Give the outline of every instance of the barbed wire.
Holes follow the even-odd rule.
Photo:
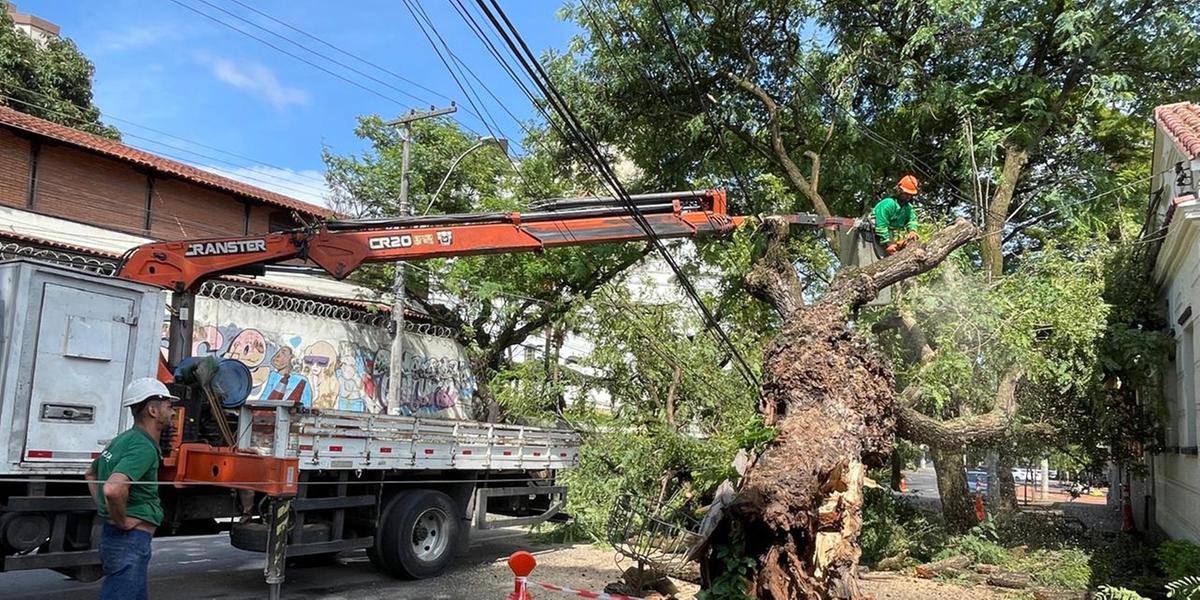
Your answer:
[[[251,306],[355,323],[390,331],[394,329],[390,313],[372,311],[315,299],[289,295],[265,290],[248,285],[219,281],[209,281],[202,284],[199,295],[204,297],[235,302]],[[106,276],[114,276],[117,270],[117,262],[84,254],[38,247],[17,242],[0,242],[0,259],[31,258],[52,262]],[[403,327],[406,332],[442,338],[455,338],[455,331],[448,327],[429,323],[418,323],[406,320]]]

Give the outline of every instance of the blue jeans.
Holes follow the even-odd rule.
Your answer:
[[[99,600],[144,600],[148,597],[147,584],[148,565],[151,555],[152,534],[139,530],[122,531],[109,523],[105,523],[102,529],[99,550],[104,577],[99,596]]]

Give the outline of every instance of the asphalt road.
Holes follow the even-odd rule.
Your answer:
[[[449,572],[441,577],[422,581],[398,581],[376,571],[362,551],[341,556],[334,565],[305,568],[289,567],[283,589],[283,599],[305,599],[316,598],[366,600],[383,599],[490,600],[489,595],[481,597],[476,585],[463,583],[464,578],[476,581],[482,576],[493,586],[502,586],[511,581],[511,573],[503,564],[491,565],[517,550],[528,548],[527,538],[521,530],[501,530],[476,534],[476,541],[468,555],[459,558]],[[150,570],[150,597],[176,600],[265,598],[268,590],[263,580],[263,555],[230,547],[227,535],[219,535],[155,539]],[[49,570],[0,573],[1,596],[7,599],[56,600],[96,597],[101,583],[82,584]]]

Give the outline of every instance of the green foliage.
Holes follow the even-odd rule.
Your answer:
[[[1157,557],[1163,573],[1171,580],[1182,579],[1189,577],[1200,577],[1200,546],[1184,540],[1170,540],[1162,542],[1157,549]]]
[[[1200,577],[1188,577],[1167,583],[1165,590],[1167,599],[1194,600],[1200,599]],[[1135,591],[1123,588],[1102,585],[1094,596],[1094,600],[1150,600]]]
[[[1107,585],[1137,590],[1144,594],[1148,594],[1162,587],[1163,583],[1154,547],[1139,539],[1127,536],[1122,536],[1115,540],[1096,547],[1093,552],[1091,564],[1093,573],[1092,584],[1096,586]]]
[[[907,501],[897,497],[888,490],[866,489],[864,493],[863,528],[858,541],[862,549],[861,563],[875,568],[881,560],[894,557],[905,557],[911,561],[920,562],[931,560],[946,544],[947,536],[945,528],[936,518],[923,513]]]
[[[1134,591],[1128,589],[1104,585],[1100,586],[1093,598],[1095,600],[1150,600]]]
[[[1015,568],[1019,571],[1028,572],[1038,585],[1054,588],[1073,590],[1082,590],[1087,588],[1092,580],[1091,553],[1077,548],[1066,548],[1059,550],[1039,550],[1031,553],[1024,559],[1016,563]]]
[[[1189,576],[1173,581],[1167,584],[1167,597],[1172,599],[1187,600],[1200,600],[1200,577],[1194,576]]]
[[[93,104],[92,85],[94,67],[70,39],[54,37],[43,43],[36,41],[16,28],[6,10],[6,2],[0,0],[0,104],[37,117],[112,139],[119,139],[119,132],[114,128],[101,122],[99,109]]]
[[[935,556],[936,560],[957,556],[966,556],[972,559],[973,563],[982,564],[1002,565],[1007,563],[1009,559],[1009,552],[999,542],[994,521],[990,517],[970,530],[967,534],[953,538],[947,546]]]
[[[741,533],[733,533],[727,542],[717,546],[714,550],[715,557],[719,564],[719,571],[708,588],[701,590],[696,600],[748,600],[750,576],[756,566],[756,559],[745,556],[743,539]]]

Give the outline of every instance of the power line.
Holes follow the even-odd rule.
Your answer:
[[[247,168],[247,165],[243,165],[170,144],[151,138],[132,133],[126,132],[123,135],[180,151],[207,159],[240,168]],[[297,188],[279,183],[293,184],[297,183],[278,177],[274,177],[274,181],[242,173],[237,178],[226,175],[221,175],[233,179],[242,178],[258,182],[262,185],[272,186],[278,189],[287,190],[293,193],[306,195],[311,193],[315,190]],[[82,117],[73,115],[45,106],[36,104],[4,94],[0,94],[0,98],[16,102],[73,120],[78,123],[85,124],[91,124],[90,120]],[[194,166],[189,159],[173,154],[151,149],[125,144],[152,154],[169,158]],[[265,177],[273,177],[266,173],[257,173]],[[252,167],[261,165],[249,165]],[[201,167],[194,167],[205,170]]]
[[[452,102],[454,99],[411,79],[405,77],[395,72],[343,49],[317,36],[290,24],[240,0],[229,0],[250,11],[300,34],[345,56],[358,61],[379,71],[411,85],[440,98]]]
[[[502,136],[497,134],[500,129],[497,123],[494,131],[491,124],[495,124],[495,120],[485,107],[481,111],[482,100],[477,106],[478,95],[469,84],[465,85],[459,77],[462,73],[456,73],[450,62],[446,58],[432,36],[437,38],[450,56],[454,56],[443,38],[418,2],[414,5],[410,0],[403,0],[412,17],[451,76],[458,88],[462,91],[468,102],[477,113],[481,112],[487,115],[492,122],[480,117],[481,122],[494,139]],[[524,180],[524,177],[516,163],[506,151],[505,156],[516,173]],[[426,30],[425,23],[429,26],[430,32]],[[424,24],[421,22],[424,16]]]
[[[158,129],[103,111],[101,116],[105,119],[119,122],[186,143],[250,162],[252,166],[263,166],[293,172],[299,177],[324,185],[325,181],[322,177],[311,176],[292,169],[210,145],[185,137]],[[20,102],[25,105],[38,108],[61,115],[68,116],[60,111],[45,105],[34,104],[5,94],[5,98]],[[12,88],[50,100],[54,99],[48,94],[16,85],[11,85]],[[64,105],[78,112],[77,116],[71,117],[82,123],[92,123],[82,113],[81,109],[73,104]],[[138,136],[122,131],[122,135]],[[165,145],[157,140],[142,138]]]
[[[585,131],[534,55],[497,2],[492,0],[493,13],[484,0],[475,0],[521,64],[531,80],[541,91],[573,135],[568,139],[597,171],[600,178],[629,209],[632,217],[646,233],[649,240],[676,274],[681,285],[701,313],[733,355],[741,368],[742,374],[757,392],[759,388],[756,376],[732,341],[717,322],[690,281],[663,244],[608,164],[596,143]],[[503,27],[500,23],[497,16],[505,22]]]
[[[180,0],[169,0],[172,2],[190,11],[257,41],[279,52],[358,88],[368,92],[378,97],[401,106],[408,107],[404,102],[375,90],[325,67],[285,49],[275,44],[221,19],[185,3]],[[400,93],[415,99],[422,104],[426,104],[421,99],[407,92]],[[337,62],[327,58],[332,62]]]

